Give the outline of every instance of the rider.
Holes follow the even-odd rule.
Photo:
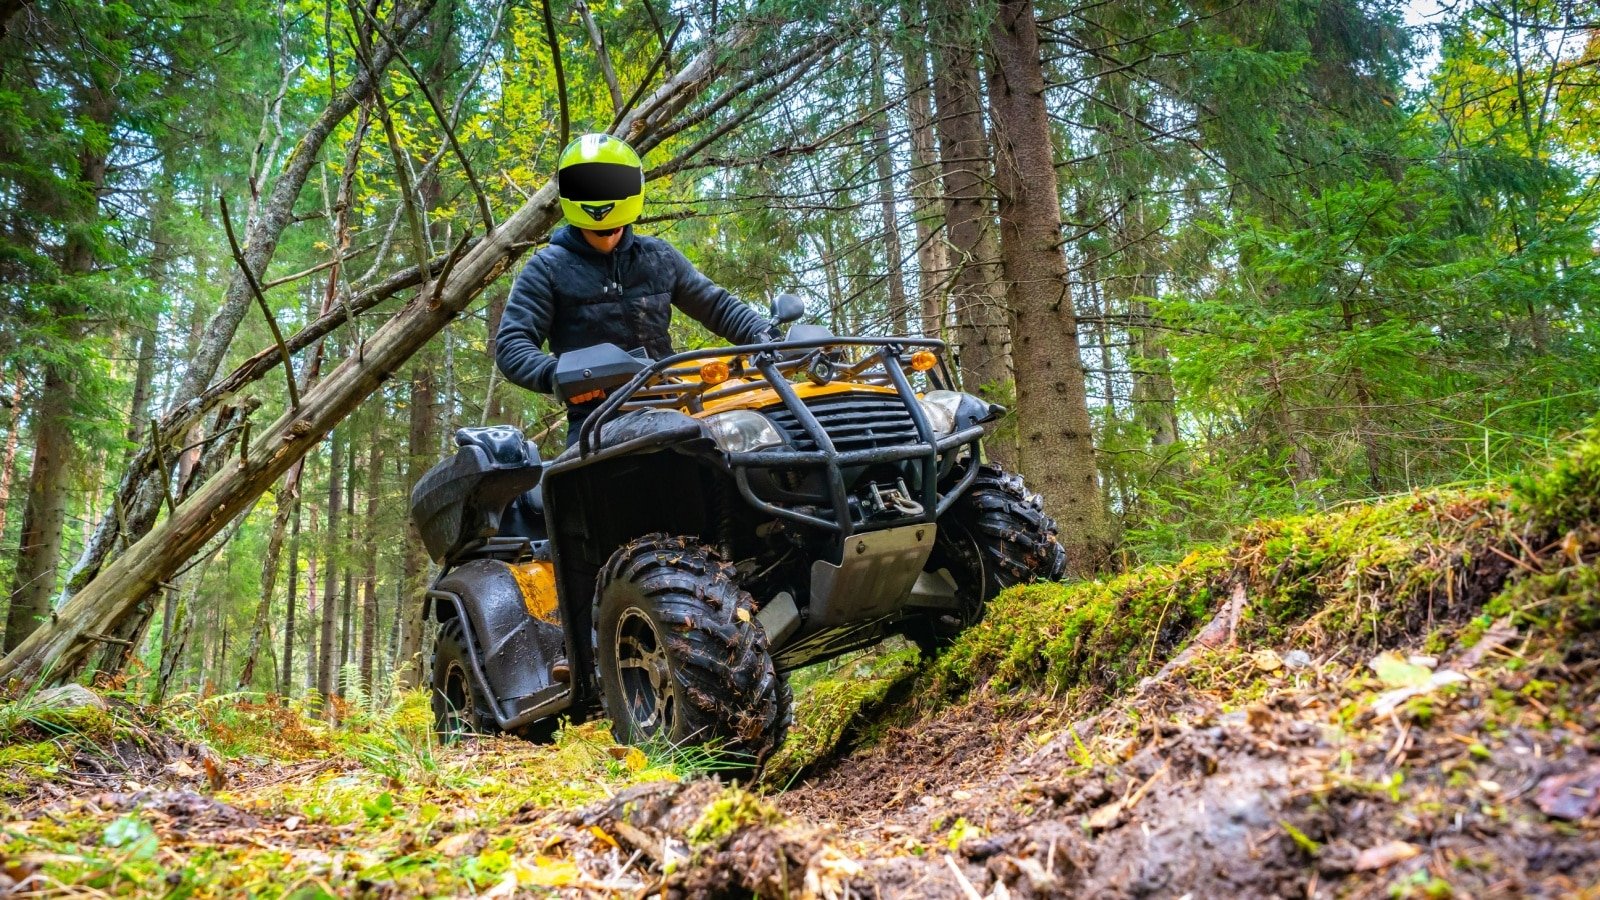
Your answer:
[[[641,159],[626,142],[606,134],[586,134],[571,143],[559,157],[557,179],[559,200],[568,225],[555,232],[548,246],[530,258],[513,285],[496,338],[496,364],[509,381],[533,391],[552,393],[557,354],[609,342],[626,349],[643,348],[653,360],[673,354],[669,330],[672,305],[678,307],[719,336],[738,345],[776,339],[770,322],[702,274],[676,249],[662,239],[635,234],[631,224],[642,214],[644,174]],[[575,443],[581,422],[599,405],[599,399],[568,406],[568,447]],[[549,353],[540,348],[548,339]]]

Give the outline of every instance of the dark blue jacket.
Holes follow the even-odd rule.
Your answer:
[[[508,381],[534,391],[551,393],[557,354],[609,342],[627,351],[643,347],[654,360],[673,353],[669,331],[671,308],[675,305],[719,336],[736,344],[754,343],[767,337],[771,322],[699,272],[679,251],[663,240],[634,234],[631,225],[610,255],[592,249],[577,230],[567,225],[556,232],[549,245],[530,259],[514,282],[496,338],[496,363]],[[549,341],[549,353],[540,346]]]

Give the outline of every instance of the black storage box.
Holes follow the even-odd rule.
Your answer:
[[[508,502],[537,485],[543,471],[536,445],[525,440],[521,432],[508,426],[492,426],[480,428],[466,428],[456,431],[457,453],[433,467],[414,486],[411,496],[411,516],[432,559],[441,563],[477,542],[496,535]]]

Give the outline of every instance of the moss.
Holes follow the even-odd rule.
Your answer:
[[[742,828],[775,825],[783,820],[781,813],[761,801],[759,797],[737,786],[731,786],[705,807],[697,819],[685,833],[690,845],[699,848],[717,844]]]
[[[61,747],[56,742],[37,742],[0,747],[0,796],[17,796],[26,792],[31,783],[54,774],[64,755]]]
[[[1248,529],[1234,545],[1196,551],[1175,566],[1149,565],[1109,579],[1068,584],[1040,584],[1014,589],[995,598],[983,623],[968,631],[931,671],[934,693],[947,697],[989,681],[999,690],[1019,686],[1093,697],[1127,689],[1158,669],[1222,608],[1239,586],[1248,598],[1239,620],[1244,636],[1267,645],[1385,644],[1405,636],[1432,633],[1434,644],[1449,645],[1453,633],[1432,624],[1433,612],[1474,601],[1461,585],[1480,581],[1470,570],[1507,528],[1506,495],[1491,489],[1417,493],[1332,513],[1261,522]]]
[[[1600,523],[1600,422],[1578,436],[1567,453],[1557,458],[1541,471],[1519,477],[1514,482],[1515,496],[1521,511],[1543,530],[1559,534],[1582,525]]]
[[[783,788],[808,767],[836,752],[851,730],[861,723],[864,713],[882,703],[892,690],[916,673],[918,666],[918,650],[910,645],[891,646],[842,660],[834,664],[812,667],[796,673],[792,683],[796,696],[794,720],[784,744],[767,764],[761,774],[761,784],[773,788]]]

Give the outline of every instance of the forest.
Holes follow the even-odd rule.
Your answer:
[[[345,0],[3,0],[0,4],[0,846],[0,891],[302,895],[454,893],[737,896],[1284,895],[1488,896],[1592,891],[1600,876],[1600,803],[1573,811],[1551,778],[1600,791],[1592,634],[1600,627],[1600,436],[1600,4],[1547,0],[865,0]],[[900,640],[787,675],[797,700],[788,743],[749,788],[721,786],[715,750],[615,746],[594,722],[565,721],[552,749],[503,738],[435,748],[426,690],[439,626],[422,601],[440,571],[410,515],[412,489],[471,426],[512,425],[550,461],[567,446],[564,404],[508,382],[495,344],[515,277],[562,225],[555,170],[571,140],[601,131],[626,140],[643,158],[645,202],[635,232],[661,238],[761,315],[785,292],[833,334],[936,339],[958,389],[1004,408],[982,454],[1037,492],[1066,556],[1064,581],[1002,592],[983,621],[930,659]],[[1152,803],[1196,753],[1209,754],[1193,802],[1323,784],[1316,811],[1279,800],[1224,823],[1163,821]],[[1109,870],[1140,822],[1272,846],[1238,882],[1218,881],[1195,837],[1157,841],[1165,875]],[[1478,854],[1342,808],[1400,798],[1408,764],[1404,819],[1498,806]],[[1378,752],[1316,758],[1306,716],[1332,717],[1358,741],[1354,709],[1397,689],[1415,691],[1363,726]],[[1051,808],[1057,835],[980,786],[1003,747],[1020,752],[1001,781]],[[302,849],[265,862],[223,839],[200,852],[191,833],[261,829]],[[1235,743],[1195,750],[1203,729],[1243,728],[1283,751],[1267,765]],[[887,825],[845,805],[918,803],[941,781],[958,794]],[[669,326],[679,352],[727,343],[681,311]],[[94,832],[43,823],[98,789]],[[1560,852],[1512,840],[1519,802]],[[1512,749],[1562,766],[1496,776]],[[464,803],[481,818],[415,832]],[[1498,675],[1439,680],[1459,671],[1512,658]],[[544,774],[512,788],[516,766]]]

